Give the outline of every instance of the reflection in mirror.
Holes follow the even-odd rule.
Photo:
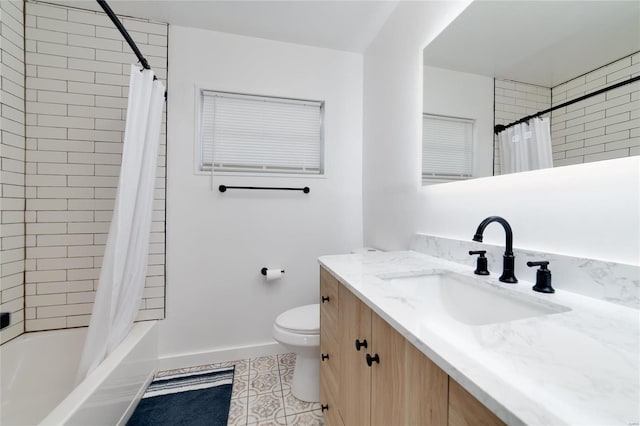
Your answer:
[[[452,137],[423,123],[423,183],[428,184],[470,178],[461,172],[433,173],[428,156],[434,156],[434,150],[441,150],[438,157],[461,163],[471,158],[471,177],[480,177],[548,167],[555,167],[636,155],[640,155],[640,40],[640,1],[475,1],[424,49],[424,83],[423,110],[425,117],[438,116],[450,120],[463,119],[473,123],[466,145],[453,141]],[[548,109],[552,112],[494,134],[494,124],[506,125]],[[554,108],[600,90],[599,94],[559,108]],[[606,91],[610,87],[630,80],[628,84]]]

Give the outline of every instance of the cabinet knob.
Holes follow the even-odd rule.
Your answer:
[[[329,355],[327,354],[321,354],[321,360],[323,361],[327,359],[329,359]]]
[[[329,405],[321,405],[321,411],[323,412],[329,409]]]
[[[355,346],[357,351],[360,351],[361,347],[367,348],[367,341],[368,340],[364,339],[361,341],[360,342],[357,338],[355,341]]]
[[[379,355],[377,353],[372,357],[370,354],[366,354],[366,361],[369,367],[371,367],[373,363],[373,362],[380,363]]]
[[[328,296],[322,296],[322,303],[325,303],[330,301],[330,297]]]

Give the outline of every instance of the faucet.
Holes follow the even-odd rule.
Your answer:
[[[513,235],[512,230],[508,222],[504,218],[497,216],[490,216],[483,220],[479,225],[473,238],[473,241],[479,242],[483,242],[483,233],[487,225],[493,222],[497,222],[501,224],[505,231],[506,235],[505,252],[503,256],[503,272],[499,279],[500,281],[508,283],[517,283],[518,281],[514,273],[515,258],[513,252]]]

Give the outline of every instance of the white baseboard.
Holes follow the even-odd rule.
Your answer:
[[[175,354],[160,355],[158,361],[158,371],[208,364],[224,362],[272,355],[289,352],[284,346],[274,341],[265,343],[253,345],[227,348],[218,348],[207,351]]]

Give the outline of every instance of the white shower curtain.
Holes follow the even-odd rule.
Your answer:
[[[500,151],[501,165],[503,174],[547,168],[553,168],[551,135],[549,118],[534,118],[531,122],[531,124],[521,123],[506,129],[499,133]]]
[[[113,214],[88,333],[78,371],[77,382],[82,381],[127,335],[137,315],[141,302],[145,281],[151,225],[152,209],[162,110],[164,102],[164,85],[158,80],[154,80],[153,70],[141,70],[132,64],[121,169]]]

